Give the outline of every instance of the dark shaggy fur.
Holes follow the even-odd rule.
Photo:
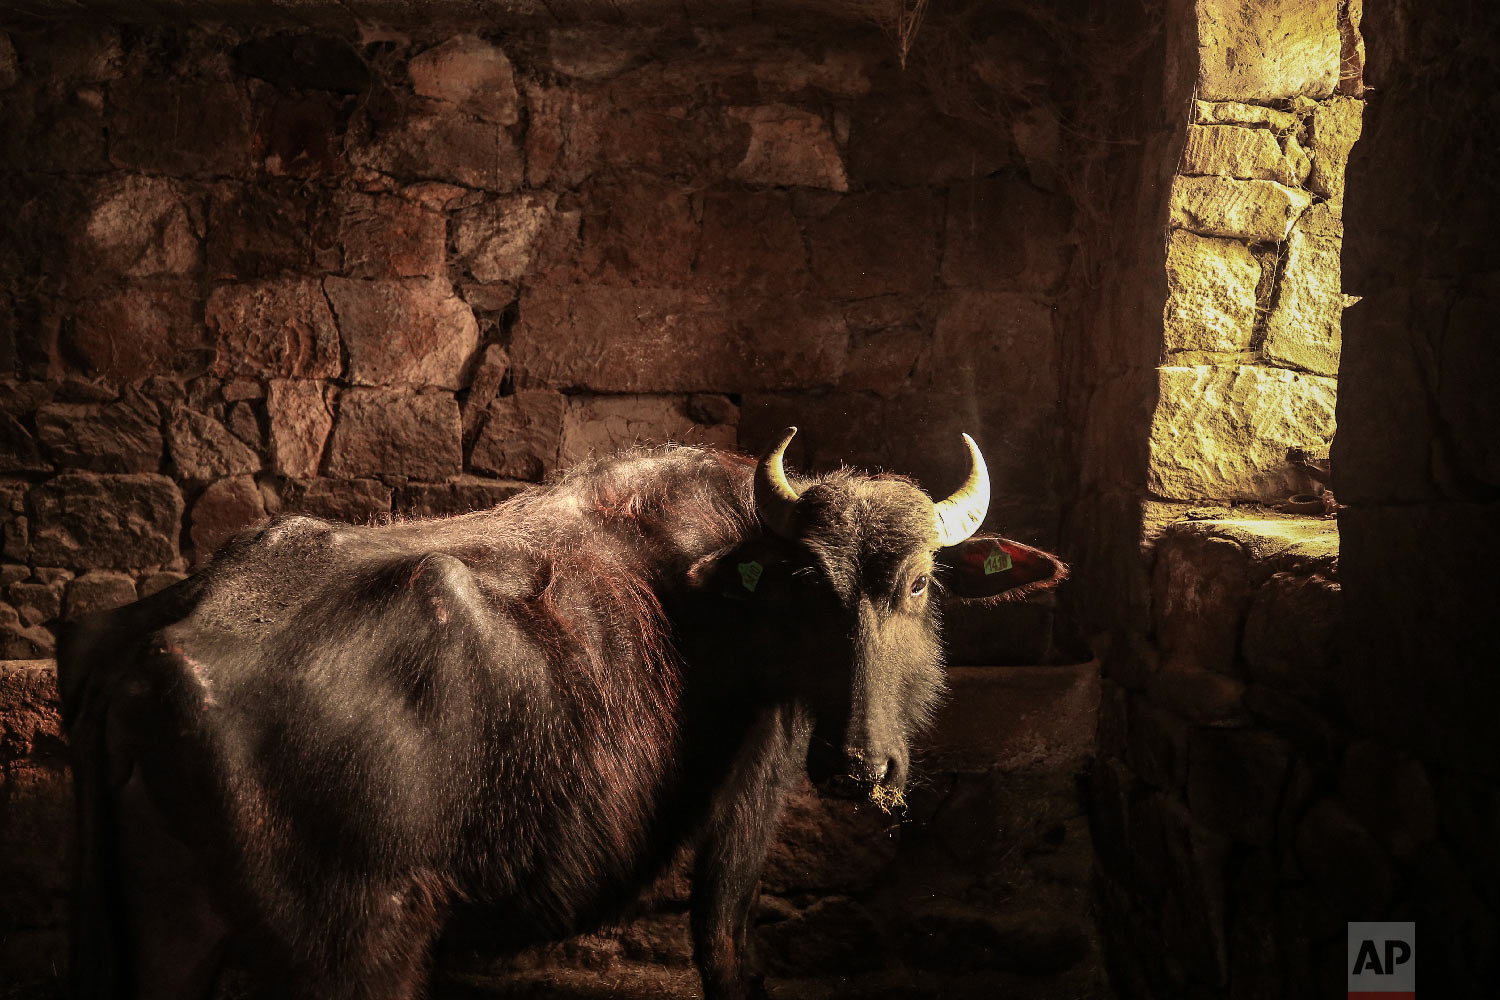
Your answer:
[[[751,459],[684,447],[600,461],[488,512],[363,529],[286,516],[233,540],[208,569],[157,596],[87,622],[65,638],[58,665],[75,765],[81,850],[73,965],[75,997],[198,997],[210,988],[224,943],[234,941],[271,996],[396,998],[420,994],[431,942],[455,906],[484,908],[498,938],[515,944],[582,931],[619,915],[686,844],[697,846],[692,920],[696,956],[709,998],[743,997],[756,988],[746,966],[746,929],[757,881],[785,789],[804,765],[815,728],[832,765],[869,789],[899,791],[907,772],[906,744],[942,691],[936,612],[920,585],[933,570],[932,503],[910,483],[842,473],[805,483],[798,540],[766,536],[753,513]]]

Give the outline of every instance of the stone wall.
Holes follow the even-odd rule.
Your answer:
[[[1099,883],[1112,976],[1122,997],[1315,997],[1343,988],[1344,937],[1339,915],[1366,907],[1373,920],[1393,889],[1393,854],[1406,857],[1433,838],[1433,788],[1422,767],[1356,738],[1334,693],[1340,606],[1338,533],[1332,522],[1315,519],[1233,519],[1209,512],[1168,526],[1154,547],[1152,635],[1119,634],[1107,655],[1099,727],[1099,756],[1091,781]],[[1382,802],[1379,790],[1400,780],[1402,801]]]
[[[1163,357],[1151,437],[1148,487],[1157,498],[1282,502],[1292,495],[1318,496],[1329,484],[1315,479],[1305,459],[1326,461],[1333,433],[1343,296],[1340,280],[1344,167],[1359,132],[1361,109],[1358,57],[1341,63],[1342,37],[1357,49],[1357,11],[1335,0],[1295,0],[1249,6],[1200,0],[1196,12],[1199,71],[1191,118],[1170,199]],[[1304,461],[1288,460],[1292,448],[1303,453]]]
[[[1493,437],[1493,393],[1478,387],[1500,365],[1492,338],[1475,338],[1472,318],[1491,314],[1497,193],[1493,113],[1477,96],[1495,71],[1496,13],[1482,4],[1378,5],[1296,5],[1297,12],[1359,24],[1369,40],[1363,135],[1349,154],[1344,201],[1305,182],[1331,218],[1345,227],[1342,285],[1358,298],[1344,319],[1331,485],[1344,509],[1332,520],[1283,518],[1252,507],[1146,505],[1135,590],[1116,597],[1118,630],[1104,658],[1098,759],[1090,781],[1103,931],[1115,989],[1127,997],[1316,997],[1346,989],[1347,921],[1415,921],[1424,944],[1419,965],[1423,990],[1451,996],[1482,996],[1497,973],[1500,901],[1493,847],[1499,828],[1494,666],[1500,659],[1491,627],[1496,482],[1483,457]],[[1306,332],[1334,332],[1332,284],[1318,306],[1294,280],[1299,220],[1282,245],[1276,290],[1267,299],[1261,243],[1225,242],[1171,282],[1196,292],[1167,299],[1168,361],[1177,318],[1196,331],[1250,330],[1250,341],[1178,340],[1178,353],[1219,367],[1192,374],[1193,384],[1212,388],[1219,369],[1295,365],[1298,380],[1326,379],[1334,368],[1275,350],[1277,310],[1290,292]],[[1280,54],[1279,45],[1237,47],[1235,60],[1200,51],[1199,93],[1216,101],[1193,104],[1194,128],[1222,127],[1224,99],[1249,92],[1208,87],[1214,73],[1258,74],[1247,53]],[[1267,500],[1303,485],[1268,464],[1243,463],[1245,492],[1183,489],[1180,496]],[[1309,104],[1235,104],[1230,121],[1310,109],[1313,144],[1320,114],[1334,113],[1330,130],[1352,138],[1344,95]],[[1359,38],[1345,33],[1340,54],[1350,101],[1365,54]],[[1279,161],[1261,138],[1262,162],[1284,170],[1298,125],[1285,119]],[[1227,23],[1200,1],[1194,36],[1201,42]],[[1336,262],[1335,232],[1300,246]],[[1182,164],[1197,163],[1205,139],[1189,137]],[[1195,356],[1234,343],[1250,357]],[[1168,244],[1205,240],[1177,229]],[[1292,443],[1283,434],[1264,458]],[[1260,183],[1296,190],[1271,175]],[[1203,409],[1200,422],[1225,419]]]
[[[792,462],[822,468],[841,461],[899,469],[943,492],[963,475],[959,429],[976,433],[999,486],[992,521],[1027,541],[1055,542],[1061,461],[1058,309],[1075,239],[1070,198],[1035,185],[1014,139],[975,134],[938,113],[877,32],[842,30],[835,41],[783,38],[773,28],[515,30],[499,45],[472,35],[345,37],[164,28],[75,28],[8,35],[0,211],[29,238],[9,242],[0,258],[0,510],[4,523],[4,654],[45,656],[53,619],[150,590],[201,562],[236,529],[281,509],[354,520],[482,508],[589,455],[668,438],[758,449],[786,422],[802,425]]]

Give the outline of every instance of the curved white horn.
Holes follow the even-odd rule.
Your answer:
[[[794,511],[799,495],[787,479],[783,464],[784,452],[797,431],[797,427],[787,427],[777,443],[762,455],[757,465],[754,483],[754,493],[756,512],[764,524],[775,534],[788,538],[796,537],[796,525]]]
[[[963,437],[971,456],[971,471],[965,483],[947,499],[935,504],[935,525],[940,546],[946,547],[958,544],[975,533],[984,519],[990,499],[990,486],[986,465],[975,441],[965,432]]]

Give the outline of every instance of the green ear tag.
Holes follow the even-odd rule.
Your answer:
[[[742,584],[745,590],[753,592],[764,571],[763,565],[756,561],[737,564]]]
[[[1011,569],[1013,564],[1010,555],[1002,549],[997,549],[986,558],[983,566],[985,575],[991,575]]]

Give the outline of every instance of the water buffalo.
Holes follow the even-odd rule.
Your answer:
[[[783,795],[803,767],[889,807],[902,799],[910,742],[944,691],[937,596],[998,600],[1057,583],[1066,571],[1052,555],[994,536],[972,537],[988,507],[988,473],[972,439],[969,481],[936,505],[908,479],[843,471],[808,479],[788,477],[782,463],[794,427],[760,459],[684,446],[599,460],[483,513],[357,528],[299,516],[279,517],[230,541],[208,568],[158,595],[82,623],[63,638],[58,670],[75,769],[80,840],[72,967],[74,997],[197,998],[210,992],[227,942],[261,978],[267,996],[405,998],[421,993],[431,945],[454,906],[485,908],[497,939],[514,945],[567,935],[616,919],[685,845],[695,848],[690,927],[707,998],[743,998],[761,991],[747,957],[747,922]]]

